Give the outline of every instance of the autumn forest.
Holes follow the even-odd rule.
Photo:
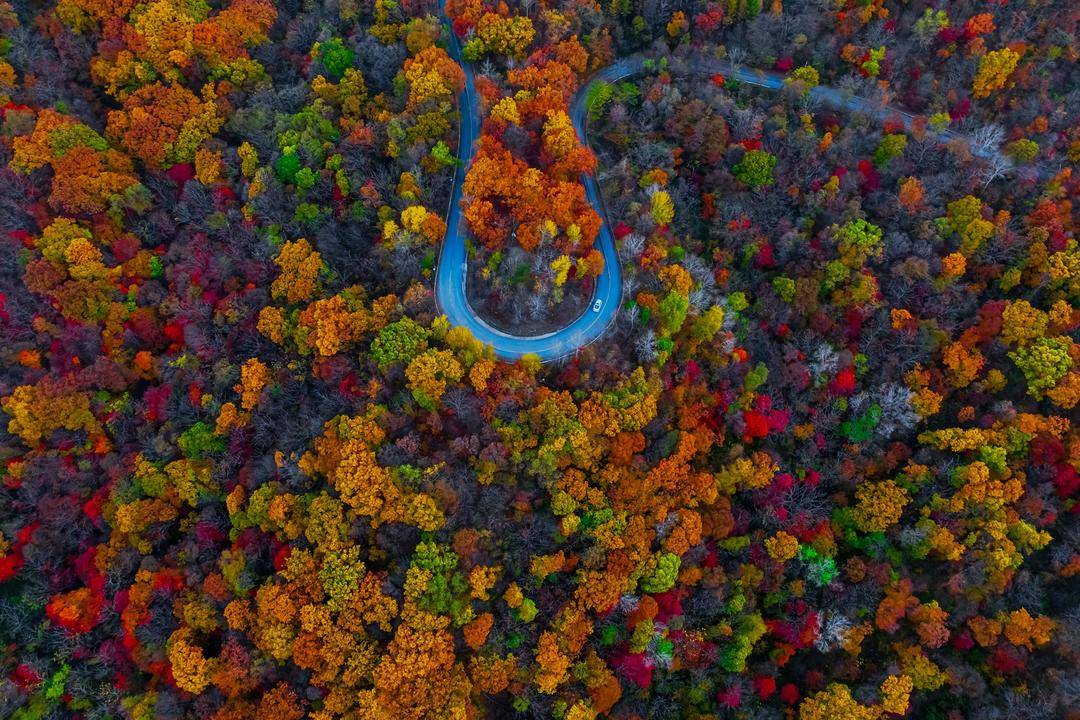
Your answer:
[[[444,0],[0,0],[0,719],[42,720],[1080,720],[1080,205],[1080,5],[1069,0]]]

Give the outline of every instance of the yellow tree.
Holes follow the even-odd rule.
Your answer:
[[[899,521],[905,507],[911,501],[908,492],[890,479],[881,482],[871,483],[861,483],[856,490],[856,505],[853,511],[853,515],[856,525],[864,532],[871,533],[884,531]]]
[[[289,303],[295,303],[310,299],[318,289],[317,279],[324,266],[320,254],[313,250],[307,239],[301,238],[293,242],[285,242],[274,262],[282,272],[271,284],[271,296],[278,300],[284,299]]]
[[[251,358],[244,363],[241,368],[241,382],[235,389],[241,393],[241,407],[245,410],[252,410],[257,403],[269,379],[269,373],[265,364],[256,358]]]
[[[493,13],[485,13],[477,23],[477,34],[485,47],[493,52],[513,58],[522,58],[536,34],[531,19],[525,16],[504,17]]]
[[[990,52],[980,58],[977,72],[973,81],[973,95],[977,98],[985,98],[994,92],[1006,86],[1009,77],[1016,69],[1020,58],[1020,54],[1009,48],[1004,48],[999,50]]]
[[[447,382],[456,382],[462,378],[464,371],[460,363],[451,351],[430,349],[414,358],[406,368],[406,375],[412,395],[422,407],[434,411],[445,391]]]
[[[835,683],[830,685],[825,689],[806,699],[799,705],[799,720],[877,720],[880,716],[880,709],[862,705],[852,697],[850,689],[846,685]]]
[[[460,664],[455,661],[454,638],[445,628],[447,620],[423,613],[411,623],[406,622],[400,625],[374,672],[374,691],[371,697],[362,697],[360,717],[366,720],[423,720],[436,717],[468,717],[467,708],[471,685]]]
[[[668,192],[663,190],[658,190],[652,194],[651,201],[651,210],[653,218],[658,225],[665,225],[671,222],[674,216],[674,208],[672,200]]]
[[[458,65],[443,49],[433,45],[426,48],[404,62],[405,77],[409,84],[409,94],[408,105],[411,110],[415,110],[430,101],[449,104],[464,85],[464,74]]]
[[[101,427],[91,411],[88,397],[83,393],[61,387],[46,378],[36,385],[22,385],[15,388],[10,396],[3,398],[0,404],[9,416],[8,432],[18,436],[28,447],[35,447],[40,440],[49,438],[55,430],[84,431],[90,434],[101,433]]]
[[[491,107],[490,116],[494,119],[500,120],[509,124],[517,125],[521,125],[521,117],[516,103],[514,99],[510,97],[503,97]]]

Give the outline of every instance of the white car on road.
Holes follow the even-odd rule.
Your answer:
[[[597,299],[592,306],[592,311],[597,314],[600,310],[602,305],[602,299]]]

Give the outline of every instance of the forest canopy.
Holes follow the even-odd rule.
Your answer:
[[[1080,712],[1080,248],[1077,241],[1080,145],[1080,6],[1068,1],[796,0],[330,0],[0,0],[0,717],[16,720],[500,720],[507,718],[574,720],[1077,720]],[[475,325],[512,337],[547,335],[602,311],[613,319],[557,356],[496,353],[436,299],[450,240],[466,244],[459,280]],[[619,302],[598,305],[598,288],[613,277]]]

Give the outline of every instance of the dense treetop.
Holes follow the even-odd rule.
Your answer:
[[[14,720],[195,718],[215,720],[768,719],[1071,720],[1080,706],[1080,429],[1080,250],[1076,239],[1080,149],[1077,5],[1065,2],[523,0],[515,2],[184,0],[0,2],[0,716]],[[523,334],[557,328],[588,307],[604,261],[594,243],[604,221],[617,239],[624,302],[608,334],[561,363],[506,362],[440,313],[431,289],[456,167],[463,69],[451,50],[453,33],[474,72],[483,125],[463,189],[470,299],[484,320]],[[572,101],[595,72],[628,56],[643,60],[640,74],[588,87],[588,142],[571,123]],[[781,90],[740,82],[727,68],[762,70]],[[581,174],[599,179],[604,207],[588,203]],[[825,89],[860,104],[821,102]]]

